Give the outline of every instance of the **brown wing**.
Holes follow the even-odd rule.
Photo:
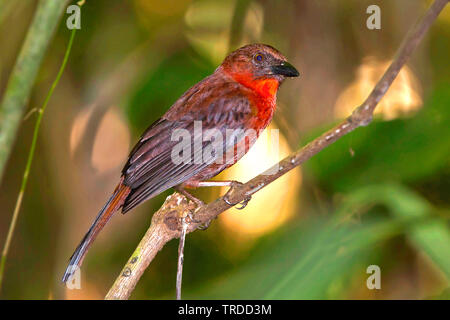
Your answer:
[[[203,141],[207,129],[216,129],[225,137],[227,129],[246,129],[245,123],[251,120],[252,109],[244,91],[238,84],[229,82],[220,86],[208,87],[199,90],[198,85],[190,89],[167,113],[148,128],[132,151],[122,173],[124,177],[124,184],[130,187],[131,191],[123,204],[122,212],[125,213],[144,201],[172,187],[182,183],[199,173],[210,164],[216,161],[217,157],[212,156],[206,161],[194,161],[204,149],[209,146],[214,149],[221,148],[224,154],[233,145],[233,141],[226,139],[221,141],[211,140]],[[191,135],[190,161],[177,164],[172,160],[172,149],[180,141],[172,141],[172,133],[178,129],[187,130]],[[194,135],[194,121],[201,121],[203,133]],[[199,144],[203,148],[196,148]]]

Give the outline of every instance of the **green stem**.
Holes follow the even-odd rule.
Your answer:
[[[53,34],[58,24],[59,19],[70,0],[41,0],[38,5],[37,9],[14,67],[9,78],[7,86],[0,107],[0,181],[1,181],[16,135],[25,111],[28,99],[46,50],[49,44]]]
[[[20,190],[17,199],[7,237],[2,253],[0,264],[0,290],[1,290],[4,271],[6,260],[10,245],[14,232],[18,216],[21,206],[24,194],[28,180],[29,174],[35,151],[39,131],[43,115],[50,99],[61,77],[67,63],[76,31],[77,30],[73,28],[63,61],[58,73],[45,99],[42,107],[38,111],[33,137],[24,173]]]

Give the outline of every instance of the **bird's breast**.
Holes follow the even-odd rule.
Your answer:
[[[276,108],[276,95],[266,96],[262,96],[258,94],[254,94],[250,99],[254,115],[253,119],[252,124],[253,129],[257,130],[261,130],[265,129],[272,119],[274,113]]]

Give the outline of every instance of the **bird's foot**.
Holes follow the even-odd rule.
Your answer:
[[[245,208],[251,199],[251,196],[247,196],[243,201],[239,202],[233,203],[229,200],[229,196],[230,194],[236,187],[244,185],[243,184],[243,183],[236,181],[231,181],[229,190],[227,192],[223,197],[224,202],[231,206],[234,206],[240,204],[240,206],[238,207],[236,207],[236,209],[241,210]]]
[[[209,221],[203,224],[201,224],[196,228],[202,231],[204,231],[208,229],[211,223],[211,220],[209,220]]]
[[[204,202],[185,190],[182,186],[178,186],[174,188],[176,190],[194,203],[196,206],[198,208],[205,205],[205,203]],[[189,219],[189,223],[200,223],[200,221],[196,220],[194,217],[194,212],[190,212],[186,215]],[[202,230],[206,230],[209,226],[211,222],[212,221],[208,221],[207,223],[201,224],[197,227],[197,229]]]

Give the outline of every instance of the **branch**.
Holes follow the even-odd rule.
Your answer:
[[[182,228],[180,218],[184,216],[186,212],[191,212],[196,208],[192,202],[188,202],[186,198],[178,193],[175,193],[168,197],[160,209],[153,215],[150,227],[116,280],[113,286],[107,295],[105,299],[127,299],[133,290],[145,270],[156,255],[169,240],[180,237]],[[192,223],[186,219],[189,224],[187,232],[193,232]]]
[[[372,120],[374,109],[385,94],[403,66],[420,42],[427,31],[449,0],[435,0],[421,20],[412,28],[406,36],[390,66],[362,105],[355,109],[350,117],[286,158],[270,169],[252,179],[246,183],[235,188],[227,196],[230,203],[239,203],[307,160],[343,136],[359,127],[368,125]],[[105,299],[128,299],[140,278],[158,252],[169,241],[175,238],[179,238],[182,230],[181,219],[194,210],[195,206],[180,194],[175,193],[168,197],[160,209],[153,215],[150,227],[137,248],[106,296]],[[212,220],[231,207],[221,197],[209,204],[195,208],[195,221],[188,221],[187,233],[195,231],[199,226]],[[276,174],[269,174],[275,170]]]
[[[41,0],[38,5],[36,13],[30,26],[27,35],[16,62],[8,81],[7,87],[0,106],[0,182],[6,166],[7,161],[12,149],[15,137],[23,117],[28,99],[46,50],[49,44],[53,34],[58,24],[59,18],[63,12],[69,0],[58,1],[48,0]]]

